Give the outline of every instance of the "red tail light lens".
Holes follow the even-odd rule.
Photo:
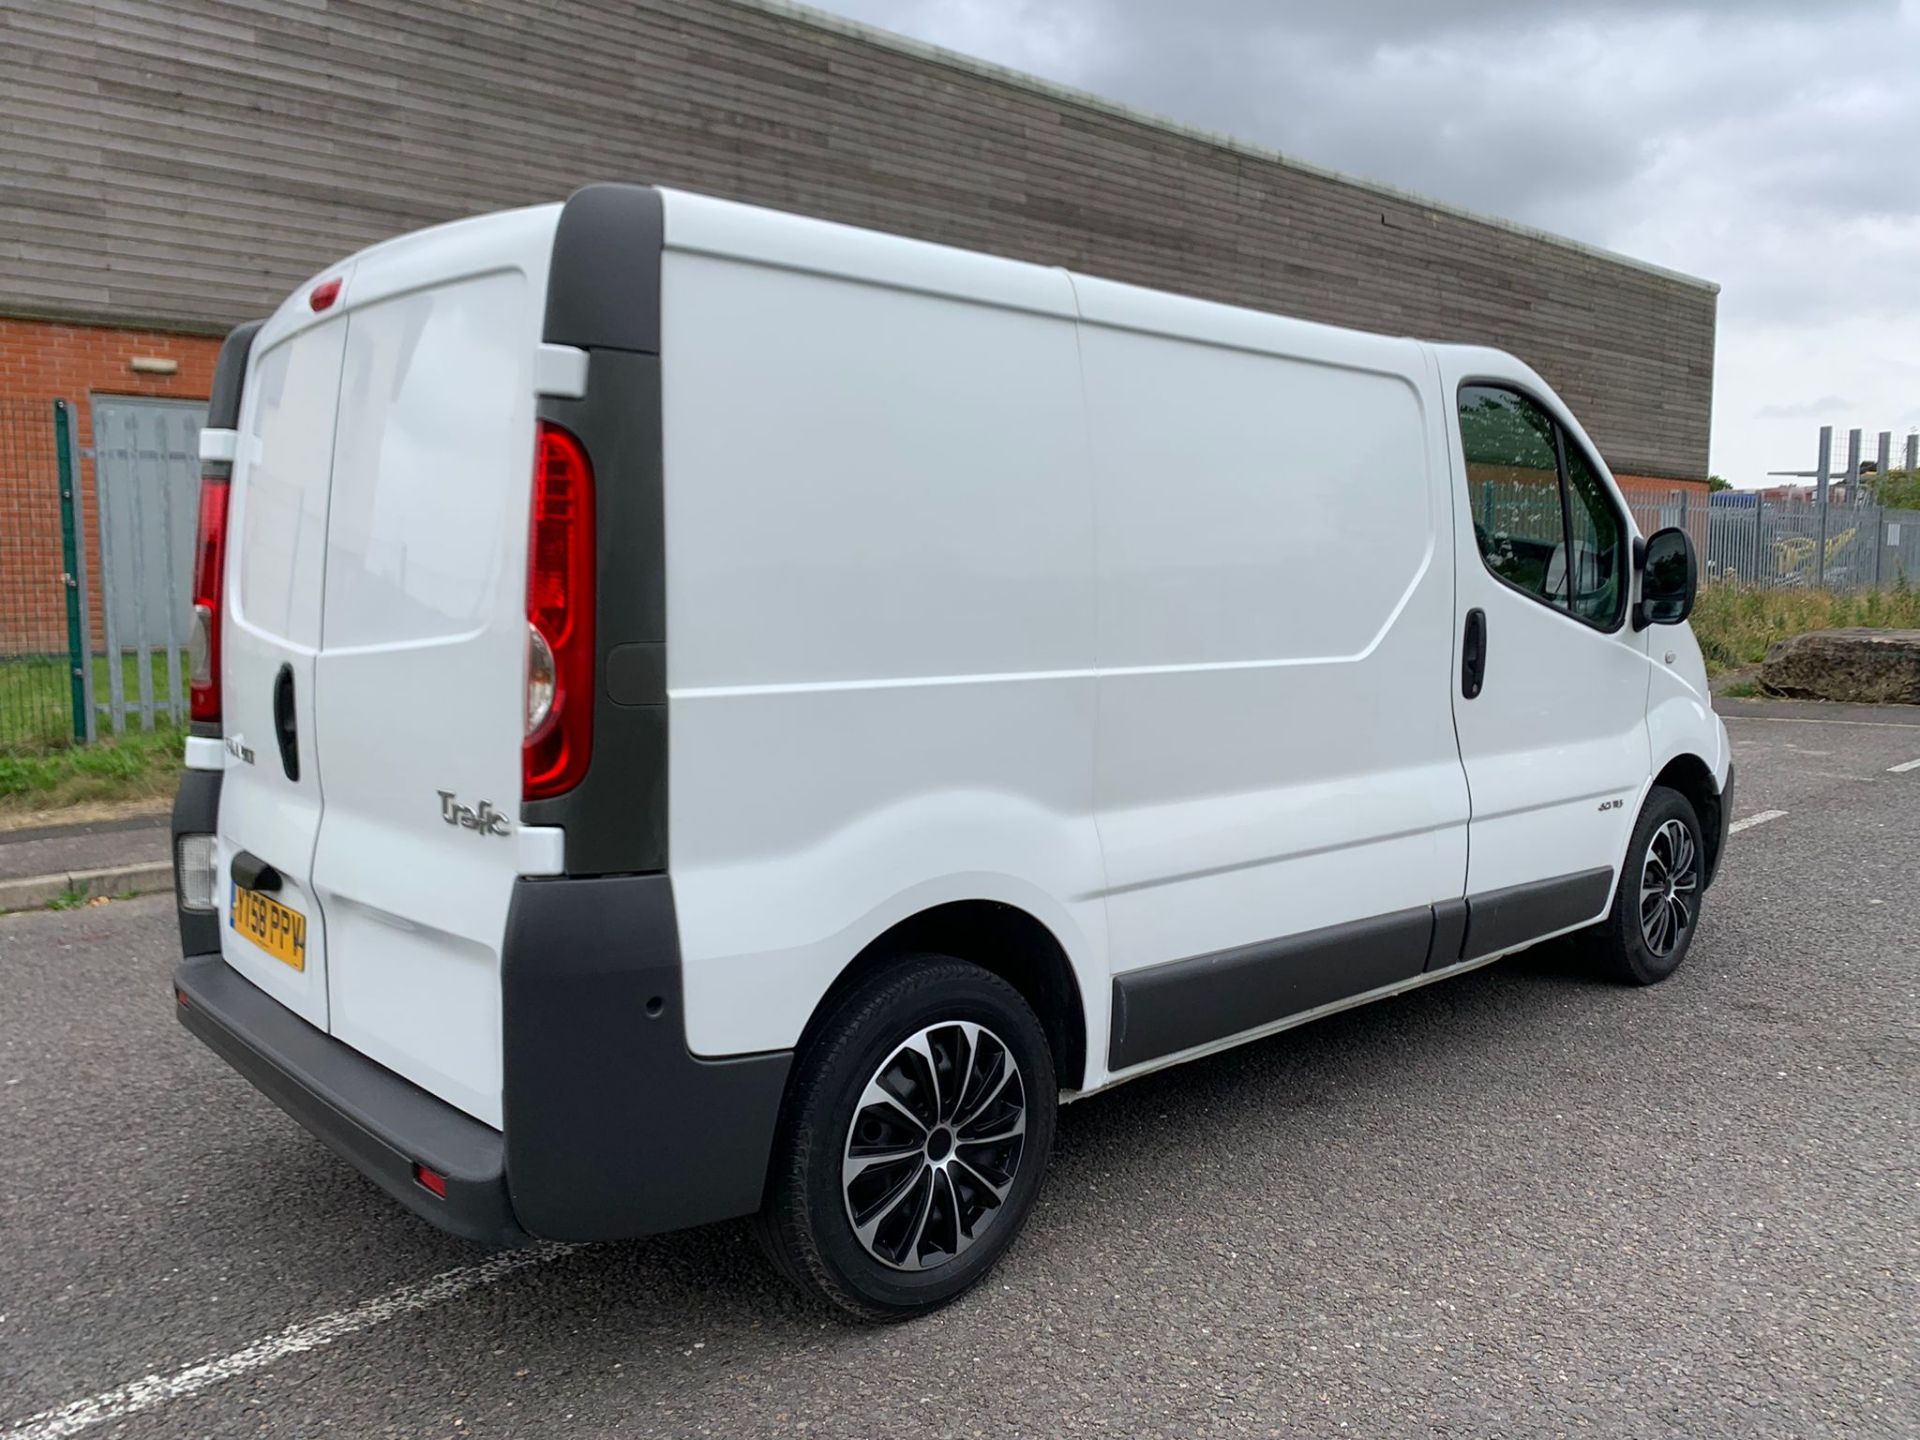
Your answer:
[[[221,619],[227,522],[231,487],[228,466],[209,466],[203,470],[192,581],[192,626],[190,640],[190,714],[193,721],[218,722],[221,718]]]
[[[541,421],[537,433],[527,580],[528,643],[525,740],[523,750],[523,798],[530,800],[565,793],[583,778],[591,756],[594,659],[594,503],[591,466],[577,439],[559,427]]]

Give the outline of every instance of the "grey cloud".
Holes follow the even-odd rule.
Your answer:
[[[1573,236],[1722,284],[1715,469],[1755,484],[1778,448],[1798,443],[1803,422],[1779,396],[1848,393],[1881,424],[1911,408],[1917,387],[1892,361],[1920,319],[1920,84],[1896,61],[1920,53],[1920,0],[1586,0],[1577,6],[1517,0],[824,0],[839,12],[1332,167]]]
[[[1578,8],[1523,0],[1287,0],[1058,0],[834,0],[841,12],[971,51],[1185,121],[1264,143],[1311,161],[1607,244],[1638,211],[1726,175],[1742,175],[1754,202],[1836,216],[1916,214],[1920,184],[1900,180],[1900,137],[1920,133],[1920,85],[1858,65],[1859,56],[1888,52],[1897,28],[1916,41],[1920,27],[1891,0],[1583,0]]]

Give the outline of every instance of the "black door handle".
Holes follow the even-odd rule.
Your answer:
[[[278,871],[259,857],[245,850],[235,853],[230,868],[231,877],[241,888],[265,892],[276,892],[281,888],[282,878]]]
[[[300,773],[296,722],[294,708],[294,677],[290,664],[283,664],[276,677],[274,689],[274,728],[284,772],[289,781],[298,782]]]
[[[1478,696],[1483,686],[1486,660],[1487,634],[1485,614],[1479,607],[1469,610],[1466,618],[1462,654],[1462,696],[1470,700]]]

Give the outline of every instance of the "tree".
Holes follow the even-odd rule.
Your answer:
[[[1884,474],[1865,477],[1876,503],[1889,508],[1920,510],[1920,472],[1899,468],[1891,468]]]
[[[1707,481],[1710,493],[1716,493],[1733,489],[1732,483],[1719,475],[1710,475]]]

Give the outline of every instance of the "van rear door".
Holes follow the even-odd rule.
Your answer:
[[[228,755],[220,805],[219,900],[223,956],[242,975],[317,1027],[330,1023],[324,920],[310,878],[323,805],[315,740],[314,674],[320,640],[326,528],[339,372],[348,328],[343,317],[312,318],[303,304],[286,307],[263,331],[252,365],[235,453],[227,525],[232,538],[221,639],[222,723]]]
[[[321,632],[313,684],[314,732],[325,794],[312,880],[327,919],[329,1024],[334,1036],[486,1123],[501,1124],[499,952],[516,875],[559,871],[559,832],[519,827],[527,663],[526,552],[534,448],[536,375],[549,259],[559,205],[460,222],[386,244],[357,258],[340,364]]]

